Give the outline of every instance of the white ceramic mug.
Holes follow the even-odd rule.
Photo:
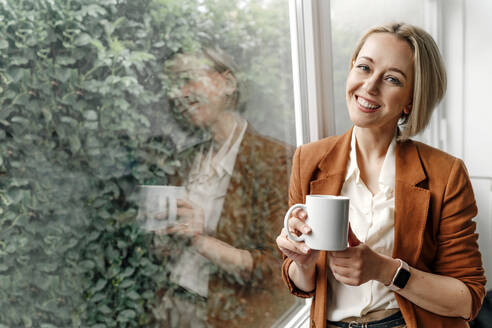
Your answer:
[[[335,251],[343,250],[347,248],[349,219],[348,220],[349,206],[349,198],[343,196],[321,195],[308,195],[306,198],[306,204],[296,204],[290,207],[284,218],[284,225],[290,239],[298,242],[303,241],[312,249],[318,250]],[[312,230],[310,234],[303,234],[300,236],[295,236],[289,231],[288,222],[292,212],[295,208],[303,208],[307,213],[307,218],[305,222],[310,226]]]
[[[141,185],[139,188],[139,209],[137,219],[143,222],[143,228],[148,231],[154,231],[164,229],[170,224],[175,222],[177,217],[177,199],[185,197],[185,187],[152,185]]]

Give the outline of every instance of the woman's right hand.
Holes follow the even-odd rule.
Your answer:
[[[284,228],[276,239],[277,246],[287,257],[291,259],[301,268],[313,268],[319,257],[320,251],[311,249],[303,242],[297,242],[290,239],[284,226]],[[299,208],[293,211],[291,217],[288,221],[288,227],[291,234],[299,235],[302,234],[311,234],[311,228],[304,222],[307,218],[307,214],[303,209]]]

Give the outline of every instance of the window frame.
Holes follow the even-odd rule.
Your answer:
[[[335,119],[333,81],[331,44],[331,34],[330,1],[320,0],[289,0],[289,5],[291,40],[294,100],[295,110],[296,140],[298,146],[335,134]],[[307,299],[304,306],[282,327],[289,328],[308,326],[312,299]]]
[[[293,82],[295,111],[297,146],[335,134],[333,91],[333,79],[331,45],[330,1],[308,0],[289,0],[290,14]]]

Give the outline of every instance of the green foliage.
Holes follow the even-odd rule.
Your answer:
[[[137,210],[130,199],[137,184],[167,184],[191,155],[190,151],[178,152],[172,136],[176,131],[175,119],[165,102],[166,86],[162,83],[164,61],[178,51],[197,49],[204,33],[220,40],[223,47],[237,57],[244,69],[242,79],[255,82],[264,92],[264,97],[285,93],[289,71],[283,73],[276,57],[289,55],[271,53],[282,42],[288,42],[288,34],[272,27],[280,18],[273,2],[269,8],[261,7],[259,1],[244,1],[246,9],[236,9],[233,1],[210,1],[176,0],[71,0],[0,0],[0,309],[0,327],[139,327],[153,325],[151,313],[157,290],[174,288],[167,279],[169,273],[163,260],[152,252],[153,236],[145,233],[133,222]],[[271,107],[274,113],[289,113],[288,99]],[[254,52],[264,56],[265,63],[255,59]],[[234,24],[228,21],[234,15]]]

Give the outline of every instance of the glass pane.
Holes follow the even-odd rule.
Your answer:
[[[280,256],[275,243],[287,205],[287,191],[295,134],[289,34],[288,3],[282,0],[75,0],[69,1],[47,0],[26,1],[2,0],[0,4],[0,267],[0,327],[270,327],[293,311],[300,301],[288,294],[280,279]]]
[[[425,27],[424,14],[424,4],[425,0],[413,1],[415,0],[375,0],[370,2],[363,0],[331,0],[330,4],[332,31],[332,47],[334,79],[335,115],[336,133],[340,134],[344,132],[352,126],[347,110],[345,96],[345,83],[350,66],[350,59],[357,42],[364,32],[372,26],[393,22],[404,22],[416,25],[423,28]]]

